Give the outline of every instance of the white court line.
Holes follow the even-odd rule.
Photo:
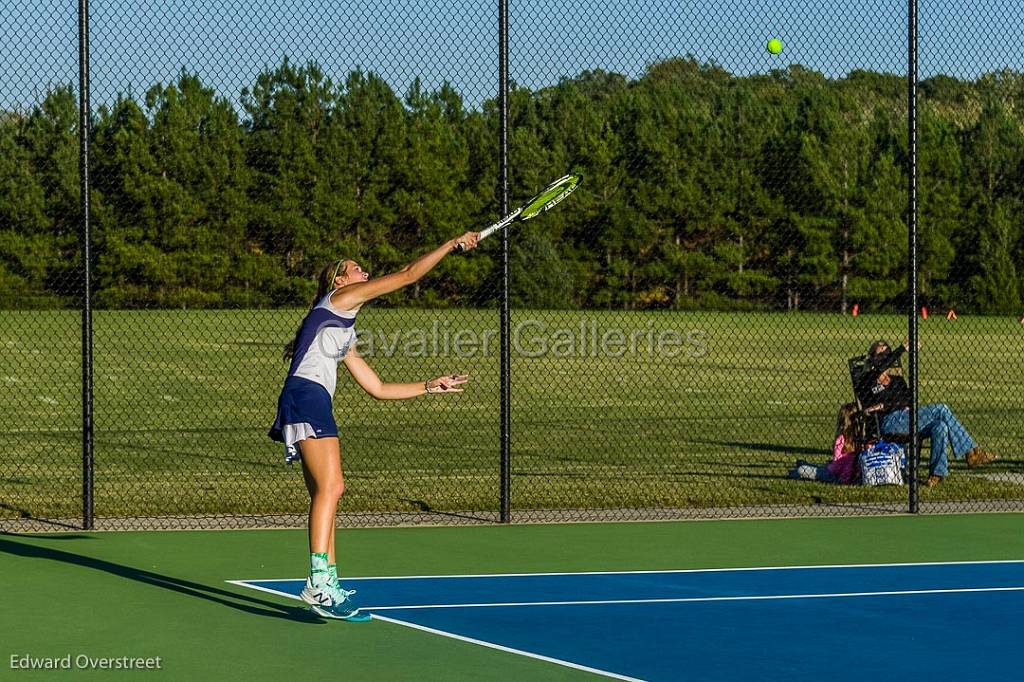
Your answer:
[[[463,574],[384,576],[345,576],[343,580],[396,580],[419,579],[514,577],[553,576],[673,574],[769,571],[790,570],[908,567],[928,566],[1000,565],[1007,564],[1024,564],[1024,560],[979,560],[973,561],[921,562],[852,564],[779,566],[684,569],[599,571],[517,573]],[[296,578],[256,578],[250,580],[261,581],[292,581]]]
[[[758,601],[866,597],[990,592],[1005,592],[1024,591],[1024,586],[1006,587],[962,588],[892,591],[770,595],[725,596],[713,597],[628,599],[614,600],[576,600],[533,602],[508,602],[443,604],[395,606],[366,606],[365,610],[397,610],[505,607],[598,605],[682,603]]]
[[[379,620],[478,645],[539,660],[628,682],[644,682],[643,680],[614,673],[555,658],[460,635],[373,613],[373,619]],[[296,595],[252,584],[242,580],[227,580],[228,583],[300,601],[302,600]],[[361,607],[361,610],[376,611],[379,607]]]
[[[543,655],[494,643],[424,626],[385,616],[379,616],[374,612],[374,619],[388,622],[437,635],[475,644],[505,652],[519,655],[615,679],[630,682],[645,682],[639,678],[631,677]]]
[[[298,596],[293,594],[256,585],[244,580],[226,580],[225,582],[236,585],[292,599],[301,600]],[[288,579],[298,583],[300,579]]]
[[[369,611],[470,608],[549,606],[572,606],[638,604],[684,603],[760,601],[891,596],[998,592],[1024,592],[1024,586],[1004,586],[999,587],[965,588],[947,588],[937,589],[795,594],[773,595],[739,595],[704,597],[601,600],[573,600],[522,602],[493,602],[368,606],[360,607]],[[300,599],[296,595],[256,585],[244,581],[228,580],[229,583],[293,599]]]

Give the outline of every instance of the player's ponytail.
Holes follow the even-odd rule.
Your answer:
[[[333,261],[322,268],[317,277],[317,291],[309,306],[309,310],[313,309],[322,298],[333,289],[334,281],[338,275],[345,275],[346,268],[344,258],[337,261]],[[293,339],[283,346],[283,361],[288,363],[292,360],[302,326],[300,322]]]

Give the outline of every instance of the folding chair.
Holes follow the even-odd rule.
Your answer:
[[[855,400],[864,418],[869,438],[874,440],[883,439],[901,445],[905,450],[911,441],[909,433],[895,433],[881,434],[881,420],[878,412],[864,413],[864,406],[868,401],[874,378],[867,369],[868,354],[864,354],[848,359],[849,372]],[[918,434],[917,443],[917,455],[919,463],[924,440],[930,436]],[[892,367],[902,370],[902,363],[898,360]]]

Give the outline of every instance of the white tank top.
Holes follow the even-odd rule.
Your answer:
[[[302,323],[294,351],[289,376],[297,376],[321,384],[333,398],[336,386],[338,363],[346,356],[356,339],[355,325],[356,311],[339,311],[329,302],[333,291],[327,295],[307,314]]]

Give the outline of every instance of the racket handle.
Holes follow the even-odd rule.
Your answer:
[[[522,206],[510,214],[505,217],[500,221],[480,231],[478,241],[478,243],[488,237],[496,231],[510,224],[515,218],[519,216],[522,211]],[[456,250],[463,253],[465,250],[464,246],[461,242],[457,242],[456,246]]]
[[[478,243],[488,236],[494,232],[496,228],[492,227],[484,230],[480,232],[479,236]],[[463,254],[466,250],[464,244],[461,242],[457,242],[456,245],[455,250]]]

